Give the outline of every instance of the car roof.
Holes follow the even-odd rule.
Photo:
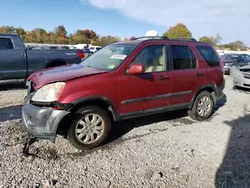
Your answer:
[[[127,44],[138,45],[145,42],[154,41],[166,41],[179,42],[181,43],[186,42],[190,43],[205,44],[210,45],[209,43],[197,41],[193,38],[189,39],[170,39],[166,37],[151,38],[145,37],[138,37],[140,38],[136,38],[128,41],[122,41],[111,43],[114,44]]]

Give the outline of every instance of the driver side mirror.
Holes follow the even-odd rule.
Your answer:
[[[127,69],[127,74],[133,75],[134,74],[140,74],[145,73],[145,69],[143,64],[133,64],[133,66],[132,64],[128,70]]]

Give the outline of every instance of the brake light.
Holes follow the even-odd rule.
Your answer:
[[[77,54],[81,59],[82,60],[83,60],[85,56],[83,52],[84,51],[78,51]]]

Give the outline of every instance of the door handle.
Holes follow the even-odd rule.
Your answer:
[[[199,73],[198,71],[197,76],[199,77],[200,76],[204,76],[204,73]]]
[[[167,76],[160,76],[159,75],[158,80],[165,80],[170,78]]]

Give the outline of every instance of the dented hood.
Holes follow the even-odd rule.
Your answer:
[[[50,83],[55,82],[65,81],[81,77],[86,76],[98,74],[107,72],[109,71],[83,66],[85,65],[73,64],[71,65],[69,65],[52,68],[39,71],[35,72],[29,76],[28,81],[32,81],[35,85],[35,87],[36,89],[41,87],[46,84]]]

